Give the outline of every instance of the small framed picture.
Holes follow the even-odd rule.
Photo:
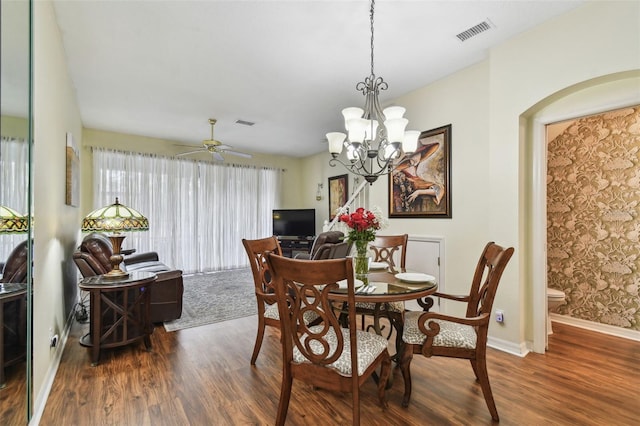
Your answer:
[[[347,203],[348,197],[348,174],[331,177],[328,178],[328,191],[329,213],[330,220],[333,220],[338,209]]]
[[[445,126],[422,132],[419,137],[417,149],[412,153],[404,154],[394,161],[393,170],[389,177],[389,218],[451,218],[451,124]]]

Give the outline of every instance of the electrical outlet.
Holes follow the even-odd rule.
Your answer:
[[[54,334],[53,328],[50,328],[49,331],[49,342],[50,348],[55,348],[57,345],[59,338],[60,337],[56,334]]]
[[[504,321],[504,312],[501,310],[496,310],[495,315],[495,320],[499,323],[503,323]]]

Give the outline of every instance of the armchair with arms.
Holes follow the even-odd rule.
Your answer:
[[[298,253],[295,257],[296,259],[309,260],[336,259],[345,257],[351,252],[352,242],[348,241],[344,241],[344,233],[337,231],[329,231],[319,234],[315,239],[309,254]]]
[[[410,371],[410,365],[414,354],[421,354],[426,357],[438,356],[464,359],[468,359],[484,396],[486,404],[494,421],[499,421],[497,409],[494,401],[487,371],[486,356],[487,337],[493,302],[503,272],[514,252],[514,247],[506,248],[489,241],[485,247],[476,266],[469,294],[460,296],[434,292],[434,296],[467,304],[466,316],[462,317],[447,315],[442,313],[420,312],[406,312],[402,338],[406,345],[400,364],[405,384],[405,390],[402,405],[408,407],[412,390],[412,381]]]
[[[27,240],[26,240],[16,246],[10,254],[5,263],[3,263],[1,269],[2,275],[0,278],[0,283],[7,283],[11,282],[16,283],[22,283],[26,282],[27,270],[27,253],[28,249],[27,244]]]
[[[181,270],[173,270],[160,261],[156,252],[152,252],[137,254],[131,254],[136,250],[123,250],[124,258],[124,268],[128,271],[146,271],[156,273],[157,279],[151,289],[151,322],[162,322],[180,318],[182,313],[183,279]],[[107,237],[98,233],[91,233],[84,237],[81,244],[73,255],[74,260],[83,277],[105,274],[112,269],[110,258],[113,252],[111,243]]]

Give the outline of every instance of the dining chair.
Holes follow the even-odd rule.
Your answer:
[[[405,383],[405,390],[402,405],[407,408],[410,400],[412,388],[410,366],[414,354],[421,354],[427,357],[438,356],[469,359],[475,376],[480,385],[488,408],[494,421],[500,421],[492,394],[486,364],[486,345],[491,311],[497,288],[504,270],[514,252],[512,247],[506,249],[493,242],[488,242],[484,249],[475,270],[469,295],[459,296],[435,292],[433,296],[467,303],[466,317],[459,317],[438,313],[411,311],[405,313],[404,329],[402,338],[405,344],[400,366]]]
[[[398,253],[400,263],[399,268],[404,269],[406,262],[406,254],[408,239],[408,234],[400,235],[376,235],[374,241],[370,243],[369,247],[374,255],[372,260],[375,262],[382,262],[387,263],[391,271],[399,269],[394,259]],[[356,305],[357,314],[362,315],[362,327],[364,330],[365,315],[373,316],[373,324],[370,325],[379,335],[384,327],[380,325],[380,317],[387,317],[397,332],[398,337],[402,335],[403,316],[405,308],[404,302],[392,302],[383,304],[370,302],[358,302]],[[389,337],[392,330],[390,328]]]
[[[376,235],[375,240],[368,246],[374,254],[373,262],[384,262],[388,264],[390,268],[397,269],[394,258],[397,252],[399,253],[400,263],[399,268],[405,268],[406,258],[406,253],[408,241],[408,234],[404,234],[400,235]]]
[[[260,351],[265,331],[266,326],[280,327],[279,315],[273,286],[265,255],[270,252],[281,256],[282,252],[278,239],[273,236],[265,238],[250,240],[246,239],[242,239],[243,245],[248,256],[253,278],[258,310],[258,329],[250,364],[255,365],[256,360]]]
[[[270,254],[267,259],[272,274],[281,321],[281,339],[283,350],[283,373],[276,425],[285,425],[294,378],[320,388],[338,392],[352,392],[352,425],[360,425],[360,386],[380,367],[380,376],[378,382],[378,398],[383,409],[388,407],[385,396],[385,388],[390,372],[391,361],[387,348],[388,343],[385,338],[356,328],[354,278],[351,258],[328,260],[297,260]],[[348,304],[348,328],[341,327],[330,299],[330,291],[340,288],[339,282],[346,284]],[[307,325],[301,316],[308,311],[315,312],[322,320],[321,325]],[[319,423],[334,423],[335,419],[328,418]]]
[[[252,240],[242,239],[243,245],[248,256],[253,278],[256,298],[258,309],[258,327],[256,339],[250,363],[254,366],[259,354],[264,336],[266,326],[272,326],[280,329],[280,320],[271,274],[268,267],[266,256],[267,253],[273,253],[280,256],[283,254],[278,240],[275,236],[265,238]],[[308,323],[315,323],[319,322],[317,315],[311,311],[304,314],[304,320]]]

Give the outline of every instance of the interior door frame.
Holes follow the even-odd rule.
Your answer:
[[[547,242],[546,238],[547,220],[547,193],[546,189],[547,169],[547,154],[546,125],[552,123],[563,121],[626,107],[640,104],[640,93],[632,94],[625,90],[620,93],[603,93],[597,90],[590,91],[586,96],[578,96],[572,101],[565,101],[580,90],[576,89],[562,98],[540,110],[533,118],[532,127],[532,158],[533,162],[532,191],[532,239],[531,243],[532,253],[532,302],[533,338],[531,350],[537,353],[545,353],[548,341],[547,326],[547,298],[546,294],[547,282]],[[610,78],[600,82],[596,81],[587,88],[595,90],[598,86],[617,81]]]

